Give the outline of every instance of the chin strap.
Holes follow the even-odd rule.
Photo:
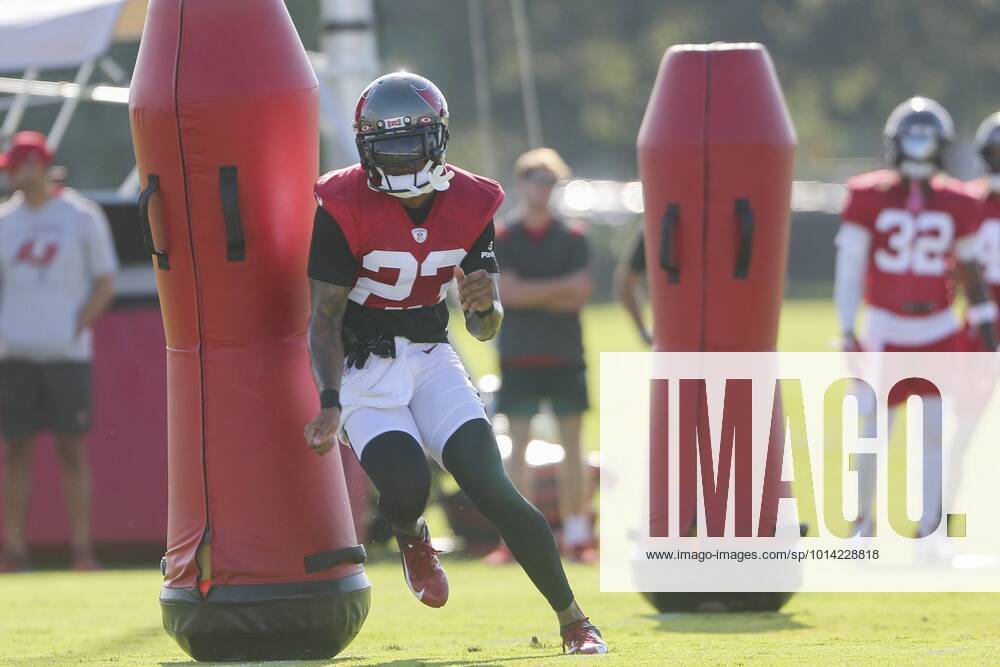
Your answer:
[[[381,191],[399,198],[410,198],[418,196],[434,191],[445,191],[451,186],[449,182],[456,173],[452,171],[446,171],[446,167],[443,163],[435,165],[429,160],[421,170],[415,173],[398,176],[389,176],[380,168],[376,168],[382,178],[382,183],[388,185],[389,189],[377,188]],[[393,183],[394,179],[399,180],[404,179],[413,183]],[[415,184],[424,181],[420,186]]]
[[[442,191],[447,190],[450,186],[449,182],[456,174],[452,171],[446,171],[446,166],[442,163],[435,166],[431,170],[429,176],[429,185],[436,191]]]

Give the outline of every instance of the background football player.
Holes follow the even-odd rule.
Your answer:
[[[996,349],[994,329],[987,320],[993,307],[978,271],[976,237],[976,203],[962,183],[941,173],[944,150],[955,135],[950,114],[934,100],[915,96],[896,107],[889,117],[884,130],[886,157],[892,168],[863,174],[848,181],[849,196],[842,215],[843,222],[836,238],[837,252],[834,294],[845,350],[926,352],[957,351],[962,348],[959,322],[953,309],[954,293],[948,272],[954,260],[956,276],[965,289],[972,317],[982,319],[976,328],[988,349]],[[919,536],[932,534],[940,522],[940,506],[932,499],[941,499],[941,457],[930,456],[924,461],[925,505]],[[858,472],[861,498],[859,534],[864,537],[874,536],[875,469],[867,466]],[[916,384],[890,399],[890,433],[896,408],[909,396],[922,393]],[[867,305],[865,327],[861,336],[855,336],[855,319],[862,297]],[[925,422],[925,437],[940,443],[942,424]],[[926,414],[940,414],[930,403],[941,398],[924,396]],[[867,418],[873,418],[874,406],[860,406]],[[922,540],[925,550],[931,544]]]
[[[513,554],[557,614],[566,653],[606,653],[607,646],[575,602],[548,525],[542,514],[519,494],[505,472],[490,423],[478,395],[447,337],[448,310],[444,299],[449,284],[456,278],[467,330],[482,342],[495,337],[503,316],[498,289],[498,269],[493,252],[494,215],[504,196],[498,183],[445,164],[449,117],[446,100],[434,84],[415,74],[395,73],[378,78],[365,89],[355,111],[355,132],[361,163],[325,175],[316,183],[317,208],[309,264],[313,309],[308,332],[314,377],[320,393],[321,411],[304,429],[308,445],[322,456],[342,437],[351,446],[379,492],[378,510],[392,526],[400,549],[406,583],[419,601],[436,608],[448,601],[448,583],[422,517],[432,480],[424,451],[451,474],[482,514],[495,524]]]
[[[982,122],[976,134],[976,148],[984,169],[984,177],[972,183],[972,192],[978,202],[978,230],[977,235],[978,257],[983,278],[989,289],[992,303],[978,306],[978,312],[970,308],[965,312],[970,331],[977,331],[981,323],[991,321],[997,325],[997,305],[1000,301],[1000,112],[995,112]],[[1000,336],[1000,328],[994,329]],[[992,351],[983,346],[983,351]]]
[[[970,190],[978,202],[977,231],[978,256],[981,273],[990,293],[991,300],[966,309],[965,345],[969,351],[978,352],[991,351],[977,331],[982,323],[993,321],[996,334],[1000,335],[997,319],[997,305],[1000,301],[1000,111],[986,118],[976,133],[976,148],[984,169],[984,176],[970,183]],[[995,374],[984,371],[976,358],[968,362],[966,393],[957,408],[956,428],[951,445],[950,464],[946,472],[944,487],[944,497],[947,501],[955,497],[961,480],[964,455],[972,440],[980,418],[990,402],[996,383]]]

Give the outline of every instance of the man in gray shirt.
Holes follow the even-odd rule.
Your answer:
[[[569,168],[555,151],[545,148],[527,152],[516,161],[515,176],[521,207],[518,215],[499,231],[495,242],[495,254],[501,267],[500,292],[506,316],[499,338],[502,383],[498,399],[498,410],[508,416],[513,447],[508,473],[523,494],[527,492],[525,452],[531,437],[531,419],[538,413],[541,400],[548,399],[558,419],[565,456],[560,473],[560,513],[563,519],[562,545],[565,556],[590,562],[596,558],[584,484],[581,438],[582,415],[589,408],[580,315],[592,292],[588,242],[581,230],[568,225],[551,211],[549,204],[554,185],[569,176]],[[503,545],[488,558],[492,562],[504,562],[508,557]]]
[[[0,157],[0,168],[6,172],[13,196],[0,207],[0,426],[6,444],[3,553],[0,559],[0,572],[27,568],[28,564],[25,525],[30,488],[31,460],[36,436],[43,431],[52,431],[62,470],[70,521],[74,568],[96,569],[90,533],[90,484],[84,437],[91,427],[91,392],[92,324],[112,300],[117,261],[108,223],[100,207],[71,190],[58,188],[49,177],[52,158],[45,136],[35,132],[16,133],[8,151]]]

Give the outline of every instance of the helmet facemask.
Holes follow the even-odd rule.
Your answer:
[[[369,186],[374,190],[402,198],[414,197],[433,191],[441,191],[448,188],[448,182],[453,174],[445,171],[445,149],[448,131],[440,124],[421,128],[381,134],[358,135],[357,143],[362,165],[368,173]]]
[[[927,124],[911,124],[896,139],[899,156],[899,169],[907,177],[924,180],[931,177],[940,166],[940,156],[942,148],[940,144],[938,131],[934,126]]]

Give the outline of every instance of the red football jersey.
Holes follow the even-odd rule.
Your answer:
[[[842,214],[843,222],[862,226],[872,234],[866,278],[865,300],[871,305],[901,315],[928,314],[949,308],[953,302],[954,292],[948,273],[957,239],[976,234],[976,202],[960,181],[940,175],[932,179],[926,192],[924,210],[915,215],[906,208],[907,187],[896,171],[880,170],[855,177],[848,182],[849,196]]]
[[[977,185],[973,191],[976,196],[979,205],[977,218],[978,224],[977,241],[978,255],[984,281],[992,288],[994,300],[1000,304],[1000,194],[988,191],[985,187],[981,187]]]
[[[368,185],[366,171],[357,165],[325,174],[318,181],[314,189],[318,204],[337,221],[358,265],[356,280],[349,298],[363,307],[387,310],[417,308],[436,305],[443,300],[455,266],[459,266],[471,247],[484,231],[503,200],[503,190],[497,182],[449,165],[448,169],[455,172],[447,190],[437,192],[426,220],[421,225],[414,225],[398,198],[372,190]]]

